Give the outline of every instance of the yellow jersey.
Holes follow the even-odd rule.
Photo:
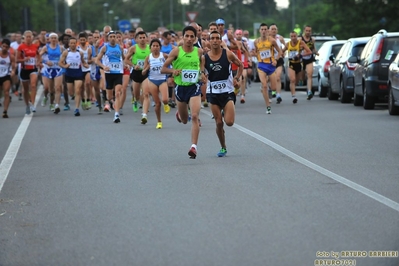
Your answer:
[[[289,62],[294,63],[299,63],[301,62],[299,58],[298,60],[293,60],[294,57],[300,54],[300,41],[298,40],[297,44],[294,46],[292,46],[291,41],[289,41],[287,46],[288,56]]]
[[[273,45],[269,40],[269,38],[263,41],[259,37],[257,44],[256,42],[256,47],[258,52],[257,56],[258,58],[258,62],[268,63],[272,63],[275,59],[274,58],[274,49]]]

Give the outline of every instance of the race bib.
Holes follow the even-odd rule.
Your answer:
[[[222,90],[226,88],[227,86],[227,84],[225,80],[221,81],[219,81],[211,82],[211,86],[212,90]]]
[[[76,62],[72,62],[69,64],[69,68],[72,69],[79,69],[80,67],[80,63]]]
[[[293,58],[297,55],[297,51],[290,51],[289,54],[289,58]]]
[[[144,68],[144,61],[146,60],[142,60],[138,59],[137,62],[136,66],[137,64],[141,70],[142,69]]]
[[[3,74],[7,73],[9,70],[9,68],[7,67],[0,67],[0,73]]]
[[[198,81],[198,77],[199,71],[197,70],[189,70],[185,69],[183,70],[182,71],[182,82],[195,83]]]
[[[49,68],[59,68],[58,63],[58,61],[50,61],[52,62],[52,66]]]
[[[122,63],[118,62],[114,63],[110,63],[110,71],[115,72],[117,72],[122,70]]]
[[[160,66],[154,66],[156,67],[152,67],[151,70],[153,72],[161,73],[160,72],[160,71],[162,67]]]
[[[29,60],[25,62],[25,65],[30,66],[34,66],[36,63],[36,58],[32,57],[28,59]]]
[[[261,60],[266,59],[271,57],[271,52],[269,48],[268,50],[260,51],[260,58],[263,59]]]

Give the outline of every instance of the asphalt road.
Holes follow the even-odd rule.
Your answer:
[[[173,113],[162,114],[164,128],[157,131],[154,111],[149,112],[149,123],[140,125],[140,113],[132,113],[128,98],[120,124],[112,124],[113,113],[98,115],[95,109],[81,112],[81,117],[74,117],[72,111],[63,111],[57,116],[39,105],[31,120],[24,118],[24,105],[14,97],[9,112],[10,119],[0,119],[0,159],[15,157],[9,172],[5,173],[5,167],[12,164],[3,160],[0,172],[6,180],[0,194],[0,265],[273,265],[315,265],[318,259],[333,259],[331,251],[338,252],[341,262],[372,266],[399,266],[399,151],[398,147],[399,117],[389,116],[385,105],[370,111],[316,97],[307,102],[305,92],[298,92],[299,104],[293,105],[287,92],[283,92],[283,101],[280,105],[272,104],[272,115],[267,115],[258,84],[253,84],[246,98],[247,102],[236,106],[236,126],[226,129],[228,157],[216,158],[219,146],[209,108],[204,108],[201,113],[202,126],[199,139],[197,160],[190,160],[187,154],[190,144],[190,126],[177,123]],[[21,124],[28,125],[25,135],[17,134],[22,140],[17,155],[7,151]],[[371,258],[369,251],[395,251],[391,257]],[[343,258],[341,251],[366,251],[365,258],[353,253]]]

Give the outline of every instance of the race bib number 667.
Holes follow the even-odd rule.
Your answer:
[[[184,70],[186,69],[182,70],[182,80],[183,82],[196,83],[198,81],[198,77],[199,71],[197,70]]]

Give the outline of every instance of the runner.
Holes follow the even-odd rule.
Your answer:
[[[216,124],[216,133],[220,142],[221,148],[217,156],[222,157],[226,156],[227,150],[225,140],[225,132],[223,128],[223,119],[227,126],[231,126],[234,124],[235,116],[235,109],[234,105],[236,97],[234,91],[234,86],[238,85],[243,71],[243,63],[237,58],[235,54],[228,50],[221,48],[221,35],[217,30],[210,33],[211,50],[201,58],[201,70],[205,69],[205,71],[208,75],[207,98],[211,104],[211,108]],[[230,61],[238,66],[237,75],[233,78]],[[224,114],[224,118],[222,118],[221,110]]]
[[[199,80],[201,57],[203,53],[202,49],[195,47],[194,44],[197,34],[195,27],[188,26],[183,29],[183,45],[173,49],[162,68],[161,73],[166,74],[173,74],[176,85],[175,92],[178,109],[176,113],[176,119],[184,124],[188,123],[188,106],[190,107],[192,124],[191,131],[191,138],[192,144],[188,153],[190,159],[195,159],[197,155],[197,147],[199,132],[199,114],[201,106],[201,93],[200,86],[198,83]],[[204,83],[205,79],[204,72],[201,72],[201,79]],[[168,68],[172,64],[173,68]]]
[[[175,46],[172,42],[173,37],[170,31],[165,31],[162,35],[162,41],[161,52],[167,55],[169,55],[169,54]],[[175,108],[176,104],[175,100],[175,96],[173,92],[173,89],[175,86],[174,80],[172,75],[169,75],[167,79],[168,91],[169,99],[169,103],[168,103],[170,107]]]
[[[78,36],[79,40],[79,44],[77,49],[83,53],[84,60],[87,64],[88,66],[87,68],[83,66],[82,65],[83,79],[83,87],[81,91],[82,107],[83,110],[87,110],[91,109],[91,83],[90,72],[91,68],[90,65],[92,62],[92,50],[89,46],[87,39],[87,33],[85,32],[81,32]]]
[[[122,93],[121,98],[119,112],[120,115],[123,115],[123,108],[127,95],[127,88],[129,85],[130,79],[131,69],[128,65],[124,64],[123,75],[122,89],[121,92]],[[123,37],[121,32],[116,32],[117,41],[123,50],[124,55],[126,56],[130,47],[131,47],[131,43],[130,39],[125,39],[125,41],[123,41]]]
[[[305,42],[305,43],[312,52],[312,54],[302,54],[302,80],[304,80],[305,72],[306,70],[307,79],[306,84],[307,82],[307,95],[308,95],[307,99],[309,100],[313,97],[312,88],[313,63],[315,59],[314,55],[319,55],[315,47],[315,39],[311,36],[312,32],[312,30],[311,26],[307,25],[304,29],[304,35],[302,35],[300,39]]]
[[[100,69],[95,62],[96,58],[96,57],[99,52],[100,34],[98,33],[93,33],[93,45],[91,46],[92,54],[92,63],[90,68],[90,72],[91,84],[94,90],[94,94],[96,98],[96,107],[98,107],[98,114],[102,114],[103,110],[100,91],[100,84],[101,76]]]
[[[148,110],[149,94],[151,94],[155,103],[155,111],[157,118],[158,122],[155,129],[162,129],[161,112],[161,103],[159,97],[160,92],[162,96],[162,101],[164,105],[164,112],[169,114],[170,108],[168,102],[168,87],[166,81],[166,75],[161,73],[161,69],[168,55],[161,52],[160,53],[161,43],[158,39],[153,39],[150,43],[151,54],[146,58],[143,71],[144,76],[149,70],[149,73],[146,86],[144,86],[144,96],[143,113],[141,123],[146,125],[147,121],[147,114]]]
[[[130,76],[133,81],[133,92],[134,96],[133,107],[132,107],[134,112],[137,112],[139,108],[140,95],[141,89],[141,85],[147,76],[142,74],[142,70],[144,66],[144,62],[146,57],[151,53],[149,46],[147,43],[147,35],[144,31],[140,31],[136,33],[136,38],[137,44],[129,48],[128,52],[125,59],[125,63],[133,67],[132,75]]]
[[[107,35],[109,42],[102,47],[100,52],[96,58],[96,64],[100,66],[105,72],[107,95],[107,102],[111,101],[113,98],[113,90],[115,90],[115,101],[113,105],[115,112],[113,122],[118,123],[120,122],[119,109],[121,104],[122,92],[123,75],[124,63],[124,55],[123,50],[117,42],[116,38],[116,34],[114,31],[110,31]],[[106,56],[103,58],[104,54]],[[106,105],[108,104],[106,101]]]
[[[32,31],[24,31],[25,42],[20,45],[17,50],[17,62],[22,63],[21,66],[20,78],[23,86],[23,93],[24,99],[26,106],[26,114],[28,115],[32,112],[36,112],[35,103],[37,86],[38,74],[37,62],[38,54],[38,44],[33,44],[33,35]]]
[[[290,88],[294,105],[298,102],[295,94],[296,92],[296,84],[297,80],[299,80],[302,68],[301,61],[302,56],[311,54],[312,53],[304,41],[298,39],[297,33],[293,30],[290,34],[290,40],[285,47],[282,52],[288,51],[289,68],[288,71],[290,82]]]
[[[281,95],[281,74],[283,69],[284,63],[284,54],[278,54],[278,50],[274,49],[274,54],[277,61],[276,70],[275,72],[276,76],[276,91],[272,91],[273,97],[276,96],[276,100],[278,104],[282,102]],[[270,36],[274,38],[275,39],[277,44],[282,50],[284,45],[286,45],[283,37],[282,36],[277,34],[278,33],[278,29],[276,25],[277,24],[271,24],[269,31]]]
[[[271,114],[271,108],[269,99],[268,84],[268,78],[270,81],[271,89],[274,90],[276,89],[276,79],[275,70],[277,62],[274,56],[274,49],[276,49],[279,56],[283,53],[282,52],[275,39],[268,35],[268,28],[267,24],[263,23],[259,27],[260,37],[254,42],[255,48],[255,52],[258,58],[258,72],[260,80],[262,84],[262,91],[263,95],[266,105],[266,114]]]
[[[72,36],[69,40],[69,48],[63,52],[60,59],[59,64],[62,68],[65,68],[65,80],[67,84],[68,90],[70,95],[75,95],[75,107],[74,116],[80,116],[79,108],[81,99],[81,92],[84,76],[83,77],[82,66],[86,68],[88,67],[87,63],[84,61],[84,57],[83,52],[77,50],[77,39]]]
[[[0,62],[0,92],[3,91],[4,95],[4,106],[2,118],[8,118],[8,113],[7,113],[10,101],[10,96],[9,94],[11,86],[11,79],[15,74],[16,68],[15,55],[9,52],[10,46],[11,43],[9,39],[3,39],[1,43]]]
[[[43,82],[44,86],[48,89],[50,93],[50,97],[51,101],[50,110],[57,114],[60,112],[60,103],[62,87],[63,78],[64,70],[58,65],[61,55],[64,50],[58,43],[58,36],[55,32],[50,34],[50,44],[48,44],[42,48],[39,54],[41,58],[41,63],[43,63]],[[55,106],[53,106],[53,101],[55,101]]]
[[[63,83],[63,89],[62,91],[65,103],[64,104],[64,109],[62,110],[66,111],[70,110],[69,97],[68,91],[68,87],[65,80],[65,76],[64,74]],[[60,43],[60,45],[62,45],[64,50],[67,50],[69,47],[69,40],[72,36],[65,33],[61,35],[59,39]],[[70,29],[68,29],[64,31],[68,33]],[[71,96],[73,96],[72,94]]]

